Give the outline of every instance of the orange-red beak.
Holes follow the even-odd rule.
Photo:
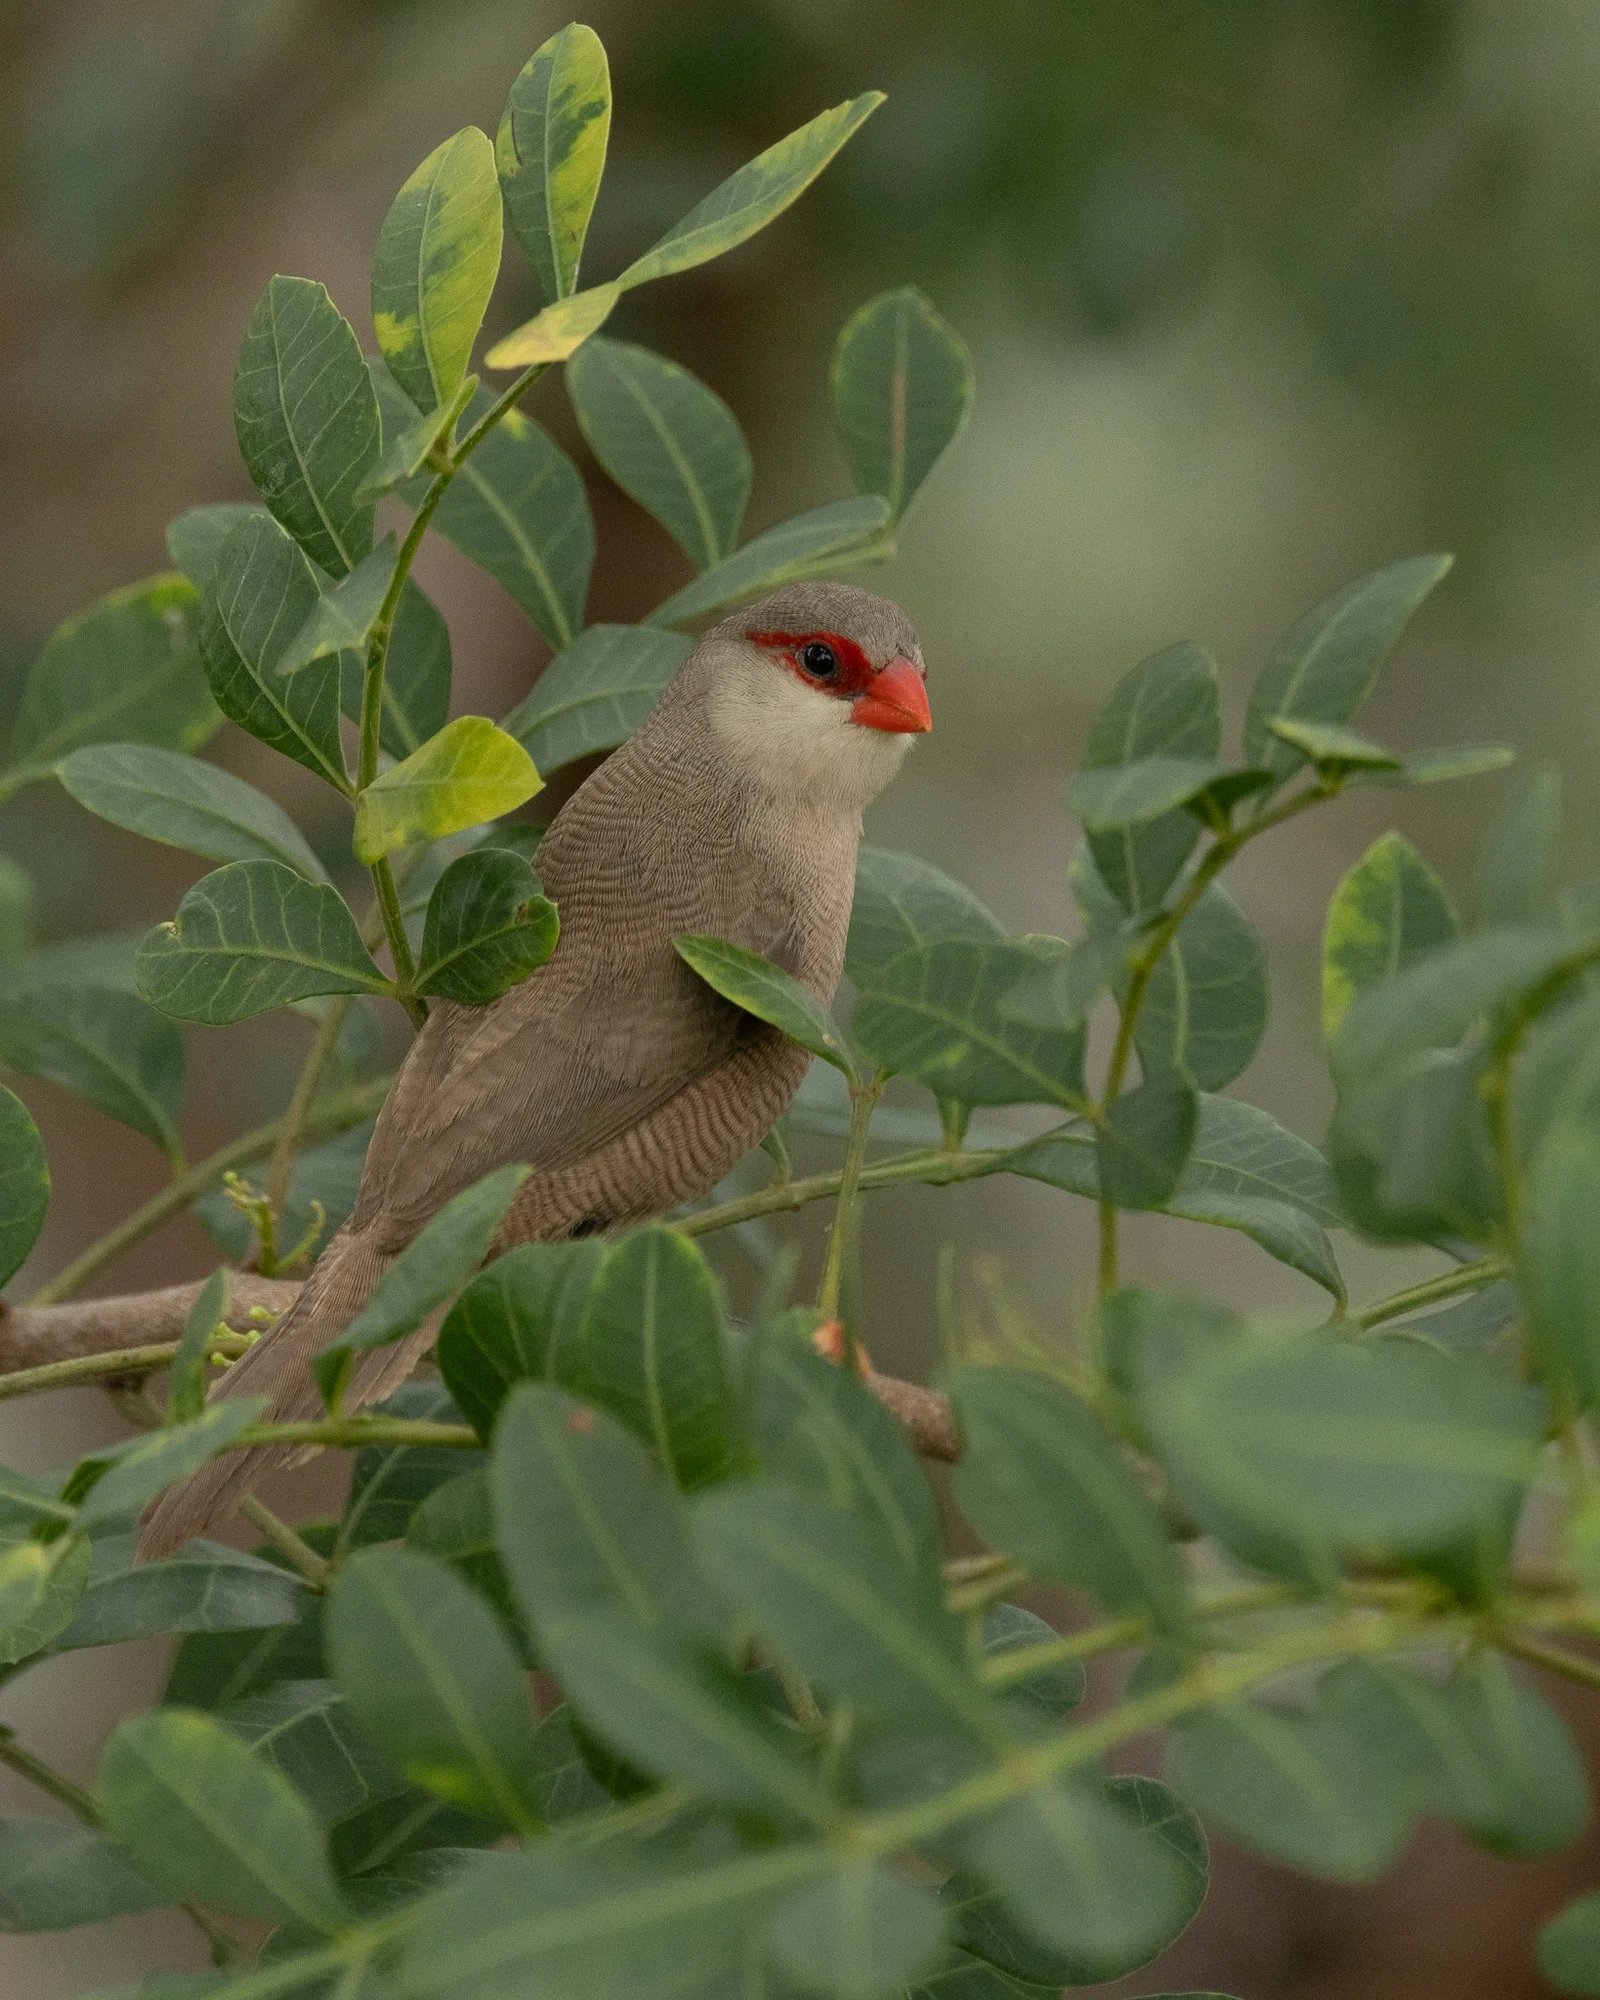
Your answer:
[[[921,733],[932,729],[931,714],[923,674],[911,660],[900,656],[876,673],[867,691],[855,699],[851,719],[856,724],[891,733]]]

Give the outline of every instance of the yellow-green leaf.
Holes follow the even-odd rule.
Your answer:
[[[357,809],[354,839],[355,857],[368,866],[399,847],[463,830],[510,812],[540,790],[543,783],[527,750],[486,717],[458,717],[399,764],[379,776],[362,794]]]
[[[484,358],[484,366],[495,369],[521,368],[537,363],[551,364],[566,360],[604,323],[620,296],[621,286],[615,282],[574,294],[547,308],[491,348]]]
[[[1322,946],[1322,1019],[1325,1038],[1332,1042],[1360,991],[1396,974],[1431,950],[1455,941],[1457,924],[1439,877],[1410,842],[1393,831],[1375,842],[1341,881],[1328,907]]]
[[[478,128],[468,127],[434,150],[400,189],[380,232],[372,273],[372,309],[379,346],[392,376],[419,410],[430,411],[449,402],[462,381],[499,269],[502,240],[502,211],[492,143]]]
[[[598,35],[586,25],[571,22],[539,47],[513,84],[496,139],[496,158],[507,220],[537,272],[544,297],[553,304],[574,290],[583,246],[605,162],[611,115],[611,94],[607,56]]]

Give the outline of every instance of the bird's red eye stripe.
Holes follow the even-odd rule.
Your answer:
[[[867,655],[856,642],[836,632],[818,630],[801,632],[763,631],[751,632],[746,636],[757,646],[783,654],[787,665],[805,682],[842,696],[853,697],[865,691],[871,684],[876,671]],[[803,648],[817,641],[831,648],[838,663],[836,672],[825,681],[819,682],[800,667],[799,658]]]

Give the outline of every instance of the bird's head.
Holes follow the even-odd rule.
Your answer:
[[[711,628],[690,664],[701,684],[717,746],[771,791],[799,793],[855,811],[872,799],[897,771],[914,736],[931,728],[925,666],[916,633],[903,611],[891,601],[853,585],[805,582],[779,589]]]

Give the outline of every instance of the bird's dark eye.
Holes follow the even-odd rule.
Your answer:
[[[832,648],[825,643],[814,641],[805,645],[800,651],[799,662],[805,672],[816,678],[826,678],[832,675],[837,667],[837,658]]]

